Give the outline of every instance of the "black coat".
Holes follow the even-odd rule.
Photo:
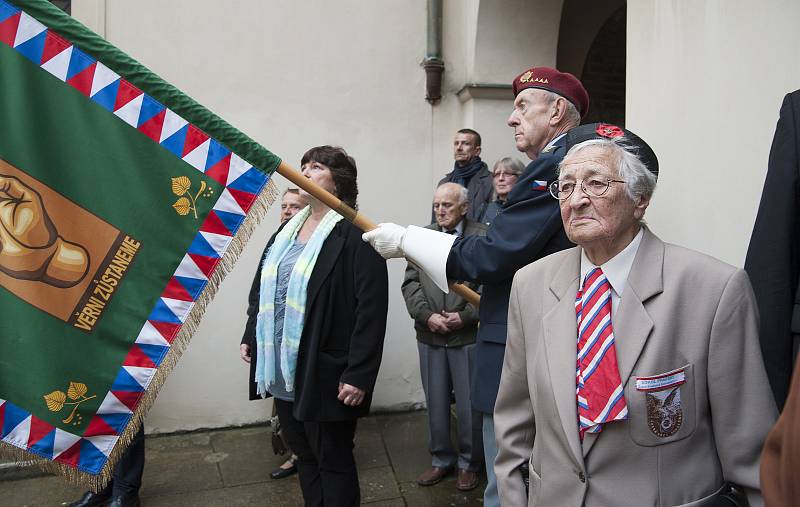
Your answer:
[[[483,285],[479,315],[480,320],[475,349],[475,365],[471,374],[471,396],[473,408],[484,413],[492,413],[498,391],[506,343],[508,303],[513,276],[519,268],[547,255],[572,246],[563,229],[558,202],[549,193],[546,186],[557,178],[557,166],[565,154],[565,138],[556,142],[550,151],[542,154],[527,166],[512,189],[500,212],[488,227],[485,236],[471,236],[456,240],[448,256],[447,273],[449,279],[471,281]]]
[[[343,219],[334,227],[323,245],[308,283],[305,321],[299,347],[295,377],[295,389],[294,416],[301,421],[337,421],[354,419],[368,414],[382,355],[388,307],[388,279],[386,263],[361,237],[361,231]],[[241,343],[249,345],[253,354],[250,370],[250,399],[257,399],[255,379],[255,331],[259,302],[261,267],[267,250],[276,238],[274,234],[264,252],[250,291],[247,324]],[[350,384],[367,392],[364,402],[355,408],[347,406],[337,399],[339,382]]]
[[[755,293],[760,315],[760,342],[768,377],[778,406],[782,407],[787,396],[793,367],[793,337],[800,333],[800,307],[797,302],[800,273],[800,202],[798,195],[800,191],[800,124],[800,90],[788,94],[784,99],[769,156],[768,169],[758,212],[747,254],[745,265]]]

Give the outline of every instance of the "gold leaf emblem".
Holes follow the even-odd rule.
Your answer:
[[[66,394],[62,391],[56,390],[44,396],[43,397],[49,410],[56,412],[60,411],[63,407],[66,400]]]
[[[85,395],[88,389],[86,385],[82,383],[76,382],[71,382],[67,391],[67,396],[72,400],[76,400],[81,397]]]
[[[207,187],[206,181],[200,180],[200,188],[197,193],[193,195],[190,191],[192,184],[190,180],[187,176],[180,176],[171,178],[171,187],[174,194],[180,197],[172,206],[179,215],[184,216],[188,215],[191,210],[196,220],[198,217],[196,208],[198,199],[202,197],[210,197],[214,192],[213,188]]]
[[[533,74],[531,71],[526,71],[520,78],[520,82],[522,83],[526,83],[530,82]]]
[[[70,413],[62,422],[68,424],[72,423],[75,426],[82,424],[82,416],[77,411],[81,403],[96,398],[96,395],[85,397],[88,390],[86,384],[78,382],[71,381],[66,392],[57,390],[43,396],[48,409],[53,412],[60,412],[67,404],[73,407]],[[68,398],[75,401],[67,401]]]
[[[172,177],[172,190],[175,195],[181,196],[188,191],[191,187],[191,182],[188,177],[184,176],[178,177]]]
[[[188,214],[192,208],[191,203],[188,198],[184,197],[180,197],[173,205],[173,207],[179,215],[184,216]]]

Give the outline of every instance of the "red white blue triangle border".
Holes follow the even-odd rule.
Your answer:
[[[120,436],[131,419],[196,302],[205,289],[251,209],[269,181],[269,175],[257,169],[226,147],[91,56],[22,10],[4,0],[0,0],[0,42],[9,46],[60,81],[68,85],[204,174],[218,181],[224,188],[200,228],[192,244],[148,317],[122,365],[114,383],[82,435],[76,435],[53,426],[7,400],[0,399],[0,441],[47,459],[73,467],[89,474],[100,474]]]

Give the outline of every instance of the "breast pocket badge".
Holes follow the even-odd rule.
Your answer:
[[[650,377],[636,377],[636,389],[645,393],[648,426],[652,433],[659,437],[665,438],[676,434],[683,423],[683,411],[681,403],[681,397],[680,386],[685,383],[685,371],[682,369]]]

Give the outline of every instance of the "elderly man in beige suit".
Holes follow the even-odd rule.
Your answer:
[[[548,256],[520,270],[514,279],[509,308],[509,334],[494,418],[498,449],[495,469],[503,506],[691,506],[744,505],[744,493],[753,507],[762,505],[758,477],[760,448],[777,415],[759,350],[756,305],[746,272],[699,253],[663,242],[641,223],[656,184],[658,161],[648,145],[629,131],[604,123],[574,128],[568,135],[569,150],[549,191],[559,200],[566,233],[578,247]],[[529,474],[529,492],[522,481],[525,465]]]

